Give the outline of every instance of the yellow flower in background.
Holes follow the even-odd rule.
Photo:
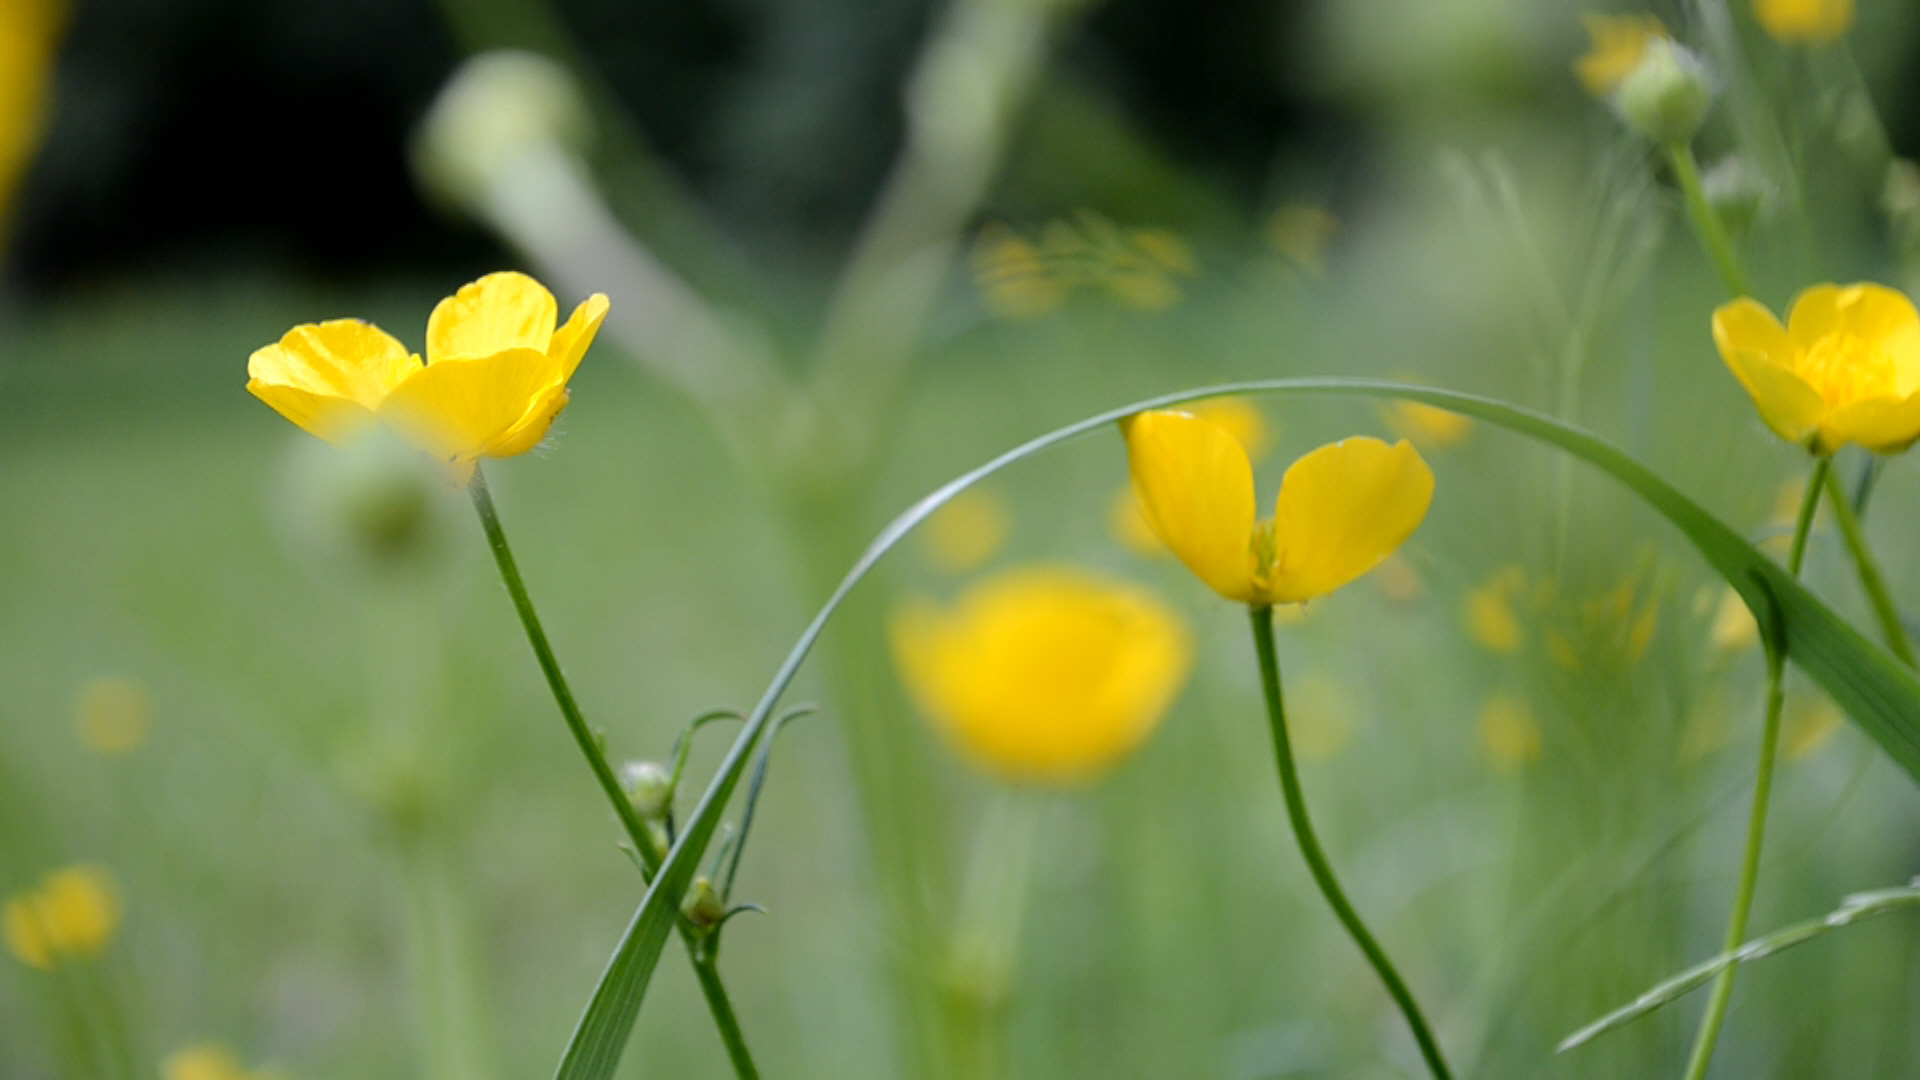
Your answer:
[[[1524,632],[1515,604],[1526,584],[1525,570],[1517,565],[1509,565],[1499,570],[1485,582],[1469,592],[1464,602],[1463,617],[1469,636],[1482,647],[1497,653],[1517,652],[1523,642]]]
[[[1333,676],[1317,671],[1310,671],[1296,680],[1287,702],[1289,735],[1299,759],[1305,763],[1332,759],[1350,743],[1357,724],[1358,707],[1350,690]]]
[[[976,486],[963,491],[939,509],[926,522],[923,531],[923,545],[929,560],[936,568],[949,572],[961,572],[979,566],[1000,549],[1010,530],[1010,514],[1004,500],[988,489]]]
[[[1761,26],[1770,36],[1783,43],[1814,43],[1831,41],[1845,34],[1852,24],[1854,15],[1854,0],[1754,0],[1754,13]]]
[[[1265,457],[1272,447],[1273,433],[1265,415],[1259,407],[1245,398],[1225,396],[1194,403],[1182,411],[1220,427],[1240,443],[1250,460],[1256,462]]]
[[[1718,651],[1731,652],[1753,646],[1759,639],[1758,623],[1743,598],[1730,586],[1722,586],[1714,611],[1709,636],[1710,642]]]
[[[1537,762],[1543,754],[1543,742],[1539,723],[1527,701],[1507,693],[1499,692],[1490,697],[1480,711],[1476,722],[1477,735],[1488,761],[1497,773],[1510,773]]]
[[[168,1056],[162,1064],[161,1074],[162,1080],[282,1080],[284,1074],[275,1069],[247,1070],[235,1054],[219,1044],[207,1043],[181,1049]]]
[[[579,304],[566,324],[556,329],[557,307],[551,292],[525,274],[500,272],[479,279],[438,304],[428,320],[426,364],[372,324],[350,319],[294,327],[277,343],[256,351],[249,359],[249,391],[308,432],[335,443],[350,440],[378,419],[451,466],[457,482],[467,482],[479,457],[509,457],[536,447],[568,399],[567,384],[607,313],[608,298],[598,293]]]
[[[9,949],[23,964],[49,971],[61,956],[90,957],[104,948],[119,923],[119,911],[112,880],[101,867],[78,865],[51,872],[33,889],[9,897],[0,913],[0,925]]]
[[[1657,38],[1671,38],[1666,28],[1655,16],[1645,14],[1613,15],[1586,12],[1581,18],[1591,40],[1591,50],[1574,63],[1576,75],[1590,93],[1603,97],[1613,92],[1638,65],[1649,42]]]
[[[58,43],[66,20],[66,5],[58,0],[8,0],[0,5],[0,240],[4,237],[12,199],[40,144],[50,101],[49,92]]]
[[[1764,421],[1780,437],[1826,455],[1851,442],[1880,453],[1902,450],[1920,436],[1920,315],[1905,294],[1875,283],[1842,286],[1825,284],[1806,289],[1795,300],[1785,327],[1762,304],[1742,297],[1717,308],[1712,319],[1713,336],[1721,356],[1752,397]]]
[[[1799,760],[1812,754],[1828,743],[1844,722],[1844,713],[1832,700],[1821,693],[1810,691],[1802,694],[1790,695],[1782,718],[1781,751],[1788,760]]]
[[[1432,498],[1433,473],[1410,443],[1355,437],[1321,447],[1293,463],[1283,477],[1273,519],[1258,521],[1252,466],[1243,446],[1219,426],[1182,412],[1148,411],[1124,421],[1132,479],[1144,515],[1153,530],[1188,568],[1224,597],[1259,607],[1298,602],[1325,595],[1367,572],[1398,548],[1422,521]]]
[[[1421,446],[1433,449],[1443,449],[1459,444],[1471,434],[1473,423],[1470,417],[1448,410],[1412,401],[1395,401],[1383,408],[1384,419],[1394,433]]]
[[[1326,272],[1326,251],[1339,229],[1339,218],[1323,208],[1304,203],[1287,203],[1276,209],[1266,224],[1264,234],[1267,243],[1294,265],[1315,278],[1324,277]]]
[[[151,700],[146,688],[137,681],[122,677],[102,677],[89,682],[82,690],[77,700],[74,715],[75,728],[82,742],[90,748],[104,754],[122,754],[137,748],[145,739],[149,729],[152,709]]]
[[[1070,286],[1055,275],[1033,243],[1000,225],[992,224],[982,229],[974,244],[972,258],[977,282],[989,311],[998,317],[1019,320],[1035,318],[1057,309],[1065,300]]]
[[[979,763],[1012,779],[1068,782],[1096,775],[1142,743],[1152,732],[1189,673],[1193,643],[1179,616],[1144,590],[1067,567],[1035,567],[999,574],[973,587],[946,610],[924,601],[904,608],[893,622],[892,640],[904,682],[917,703],[960,750]]]

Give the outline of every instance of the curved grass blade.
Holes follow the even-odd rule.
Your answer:
[[[731,796],[782,695],[845,596],[912,529],[964,489],[1010,465],[1137,412],[1225,394],[1347,395],[1409,400],[1475,417],[1566,451],[1620,481],[1674,524],[1743,598],[1754,613],[1769,649],[1790,648],[1787,654],[1899,765],[1920,783],[1920,678],[1852,627],[1733,530],[1630,455],[1586,431],[1540,413],[1476,395],[1371,379],[1308,378],[1247,381],[1179,391],[1110,410],[1051,431],[1004,453],[930,493],[883,528],[801,634],[738,735],[632,919],[578,1025],[555,1080],[606,1080],[615,1068],[684,895]]]
[[[1909,885],[1846,896],[1836,910],[1822,917],[1794,924],[1743,944],[1738,948],[1682,971],[1642,993],[1630,1003],[1607,1014],[1568,1036],[1556,1048],[1556,1052],[1565,1052],[1656,1009],[1708,982],[1725,967],[1766,957],[1858,921],[1906,907],[1920,906],[1920,877]]]

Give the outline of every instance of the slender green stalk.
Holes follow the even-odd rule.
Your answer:
[[[1450,1080],[1451,1075],[1435,1038],[1404,981],[1344,895],[1311,827],[1287,731],[1273,631],[1272,608],[1264,605],[1249,608],[1263,686],[1274,742],[1277,768],[1290,823],[1313,878],[1341,923],[1368,959],[1409,1024],[1420,1051],[1436,1080]]]
[[[1723,952],[1733,952],[1743,943],[1756,887],[1778,745],[1784,696],[1783,683],[1786,643],[1769,646],[1766,653],[1766,691],[1762,740],[1741,875],[1729,920]],[[1738,966],[1737,961],[1722,968],[1715,977],[1708,1005],[1700,1024],[1684,1076],[1686,1080],[1704,1080],[1729,1004]],[[1830,457],[1817,456],[1798,513],[1787,561],[1788,572],[1795,577],[1799,575],[1812,523],[1823,489],[1832,475]]]
[[[476,471],[468,488],[499,570],[550,689],[575,740],[601,788],[653,877],[664,859],[656,839],[627,796],[606,757],[600,741],[588,725],[566,681],[533,606],[500,523],[482,472]],[[715,1023],[739,1080],[759,1080],[717,968],[717,958],[707,941],[682,921],[679,928]]]
[[[1915,666],[1915,657],[1897,608],[1892,600],[1877,562],[1866,542],[1857,514],[1836,473],[1830,469],[1826,471],[1824,487],[1863,589],[1867,595],[1890,651],[1908,666]]]
[[[1684,195],[1688,212],[1700,240],[1727,286],[1737,296],[1751,295],[1751,289],[1723,222],[1707,200],[1699,169],[1690,144],[1682,142],[1669,145],[1665,150]]]

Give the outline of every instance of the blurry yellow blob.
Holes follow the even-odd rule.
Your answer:
[[[1831,41],[1845,34],[1852,24],[1854,16],[1854,0],[1754,0],[1754,13],[1761,26],[1770,36],[1783,43],[1814,43]]]
[[[1425,582],[1409,560],[1396,553],[1383,561],[1374,571],[1373,580],[1380,593],[1390,602],[1401,605],[1410,605],[1418,602],[1424,597],[1426,589]]]
[[[1781,438],[1827,455],[1850,443],[1883,453],[1903,450],[1920,436],[1920,313],[1904,294],[1882,285],[1865,283],[1845,286],[1825,284],[1807,288],[1796,297],[1785,325],[1757,301],[1743,297],[1720,306],[1712,316],[1713,338],[1724,361],[1750,395],[1763,420]]]
[[[63,956],[85,957],[96,954],[108,944],[120,918],[111,878],[98,866],[78,865],[51,872],[34,888],[8,898],[0,915],[8,948],[22,963],[47,971]]]
[[[1411,401],[1395,401],[1383,409],[1387,424],[1396,434],[1420,446],[1432,449],[1444,449],[1458,444],[1466,439],[1472,431],[1473,423],[1470,417],[1448,410]]]
[[[1119,490],[1110,504],[1108,519],[1109,530],[1114,537],[1129,549],[1140,555],[1153,556],[1164,554],[1167,550],[1146,519],[1133,489],[1130,485]]]
[[[1351,693],[1339,680],[1314,670],[1295,680],[1287,694],[1286,715],[1289,735],[1296,754],[1303,761],[1319,761],[1332,758],[1350,742],[1355,728],[1358,710]]]
[[[997,317],[1015,320],[1032,319],[1057,309],[1065,300],[1069,286],[1050,270],[1036,246],[1002,226],[990,225],[982,229],[974,244],[972,258],[976,281],[988,310]]]
[[[1187,406],[1182,410],[1193,416],[1222,428],[1239,443],[1251,461],[1258,462],[1271,450],[1274,432],[1261,409],[1246,398],[1228,396],[1207,399]]]
[[[247,1070],[232,1052],[217,1044],[209,1043],[184,1048],[168,1056],[162,1064],[161,1080],[283,1080],[284,1074],[275,1069]]]
[[[1300,270],[1316,278],[1326,276],[1326,248],[1339,228],[1339,221],[1333,214],[1321,207],[1300,203],[1288,203],[1279,207],[1269,218],[1264,231],[1267,243]]]
[[[974,487],[961,492],[932,515],[922,527],[923,547],[930,562],[938,569],[953,573],[970,570],[984,563],[1000,549],[1010,531],[1010,513],[1003,499],[989,489]]]
[[[303,429],[331,442],[346,443],[378,418],[448,465],[457,483],[467,483],[479,458],[512,456],[534,449],[568,399],[567,384],[607,314],[608,299],[599,293],[580,303],[566,324],[556,327],[556,300],[544,286],[524,274],[503,271],[479,279],[438,303],[428,319],[426,363],[377,327],[352,318],[299,326],[250,356],[248,390]]]
[[[1844,720],[1844,714],[1836,704],[1823,694],[1811,693],[1789,696],[1781,721],[1781,750],[1787,759],[1796,760],[1809,755],[1825,745],[1840,728]]]
[[[1715,609],[1709,636],[1711,642],[1716,649],[1729,652],[1747,648],[1757,643],[1759,636],[1757,622],[1745,602],[1731,586],[1724,586]]]
[[[76,731],[83,743],[93,750],[105,754],[121,754],[133,750],[145,740],[150,728],[152,705],[147,689],[138,681],[122,677],[104,677],[93,680],[82,689],[75,706],[74,721]]]
[[[1221,596],[1254,606],[1294,603],[1325,595],[1367,572],[1398,548],[1423,521],[1432,496],[1434,475],[1412,445],[1355,437],[1322,447],[1294,462],[1283,476],[1273,518],[1258,520],[1251,463],[1243,445],[1222,427],[1183,412],[1148,411],[1124,421],[1131,473],[1143,514],[1154,531],[1184,564]]]
[[[892,642],[903,680],[913,698],[957,748],[976,763],[1011,780],[1063,783],[1088,779],[1109,767],[1148,738],[1188,675],[1192,656],[1191,636],[1180,617],[1145,590],[1068,567],[1041,566],[1001,573],[974,586],[947,608],[924,602],[907,605],[892,622]]]
[[[1647,14],[1610,15],[1599,13],[1585,13],[1581,18],[1591,40],[1591,49],[1575,62],[1575,73],[1590,93],[1602,97],[1612,93],[1638,65],[1650,40],[1671,37],[1659,19]]]
[[[21,183],[40,144],[50,103],[50,91],[57,48],[66,17],[66,4],[57,0],[7,0],[0,4],[0,247],[4,244],[14,194]]]
[[[1502,568],[1484,583],[1468,593],[1464,606],[1464,621],[1470,637],[1484,648],[1497,653],[1517,652],[1523,642],[1524,632],[1519,616],[1515,609],[1515,602],[1525,583],[1525,572],[1519,565],[1510,565]]]
[[[1505,692],[1497,692],[1488,699],[1479,712],[1476,727],[1481,746],[1491,767],[1498,773],[1511,773],[1538,761],[1543,753],[1542,735],[1539,724],[1531,708],[1523,699]]]

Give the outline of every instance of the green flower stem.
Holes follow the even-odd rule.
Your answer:
[[[1366,956],[1408,1022],[1421,1053],[1436,1080],[1450,1080],[1451,1075],[1438,1044],[1406,984],[1346,898],[1318,842],[1308,816],[1287,731],[1270,606],[1252,606],[1249,611],[1274,742],[1277,768],[1291,826],[1316,884],[1346,930]]]
[[[1784,697],[1783,680],[1786,644],[1768,646],[1766,656],[1766,691],[1762,740],[1741,875],[1730,916],[1723,952],[1732,952],[1744,942],[1758,875],[1779,738]],[[1738,965],[1731,962],[1716,975],[1706,1011],[1702,1017],[1684,1076],[1686,1080],[1703,1080],[1728,1008]],[[1788,572],[1798,578],[1821,492],[1832,475],[1830,458],[1817,455],[1796,520],[1787,561]]]
[[[599,737],[590,729],[566,681],[536,613],[513,556],[482,473],[477,469],[468,488],[502,577],[550,689],[575,740],[601,788],[652,876],[664,859],[655,838],[626,795],[606,757]],[[758,1080],[759,1074],[749,1054],[737,1020],[717,968],[717,957],[709,942],[682,920],[679,929],[728,1055],[739,1080]]]
[[[1857,515],[1836,473],[1828,468],[1824,478],[1824,487],[1863,589],[1867,595],[1890,651],[1909,667],[1915,666],[1915,658],[1897,608],[1893,602],[1880,569],[1867,544]]]
[[[1737,296],[1751,295],[1751,289],[1723,222],[1707,200],[1699,169],[1690,144],[1683,142],[1669,145],[1666,149],[1670,163],[1684,195],[1688,212],[1700,240],[1729,289]]]

